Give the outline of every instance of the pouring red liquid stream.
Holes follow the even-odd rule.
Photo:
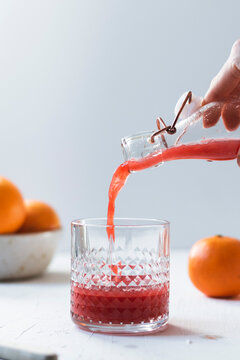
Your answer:
[[[162,153],[158,152],[155,152],[139,160],[130,160],[122,164],[116,169],[111,182],[109,190],[109,199],[107,219],[107,224],[108,226],[107,231],[109,239],[115,239],[114,230],[114,223],[115,201],[118,194],[124,185],[131,171],[139,171],[156,165],[162,162],[183,159],[201,159],[218,161],[225,160],[232,160],[237,158],[238,151],[240,147],[240,139],[216,139],[212,140],[202,141],[201,143],[180,145],[163,150]]]

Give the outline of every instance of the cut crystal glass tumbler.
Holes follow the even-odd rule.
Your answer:
[[[161,220],[139,219],[115,219],[115,239],[108,238],[107,231],[106,219],[84,219],[72,221],[72,254],[71,277],[71,315],[74,322],[81,328],[94,332],[133,334],[151,332],[162,330],[167,323],[169,314],[169,222]]]

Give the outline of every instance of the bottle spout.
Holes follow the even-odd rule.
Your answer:
[[[124,137],[121,142],[123,152],[124,160],[129,162],[129,168],[131,172],[135,171],[138,166],[137,161],[144,159],[147,160],[150,155],[153,161],[155,157],[157,160],[153,162],[154,166],[160,166],[163,162],[162,156],[161,156],[163,148],[168,148],[164,133],[171,135],[173,135],[177,132],[176,125],[180,115],[188,101],[190,104],[192,97],[192,93],[193,92],[189,91],[186,96],[180,108],[177,113],[172,125],[167,126],[161,117],[157,118],[157,126],[158,130],[154,132],[143,132],[135,135]],[[131,168],[131,165],[135,165]]]
[[[131,172],[135,172],[137,168],[136,166],[133,166],[134,170],[131,168],[131,164],[136,164],[139,160],[146,159],[154,154],[158,155],[158,163],[154,166],[158,166],[163,163],[161,155],[163,147],[164,147],[163,140],[161,136],[157,136],[154,142],[151,141],[151,138],[154,132],[148,132],[144,132],[122,138],[121,143],[123,154],[124,160],[129,162],[129,168]]]

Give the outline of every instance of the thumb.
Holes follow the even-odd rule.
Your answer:
[[[237,157],[237,163],[240,168],[240,149],[239,149]]]

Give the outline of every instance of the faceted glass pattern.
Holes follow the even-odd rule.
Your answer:
[[[91,220],[80,220],[72,223],[72,261],[71,284],[71,312],[73,320],[81,327],[92,331],[126,333],[142,333],[146,331],[155,331],[164,326],[168,319],[169,293],[169,223],[155,220],[139,220],[133,219],[131,226],[128,219],[115,219],[115,242],[108,239],[106,229],[106,220],[93,219]]]

